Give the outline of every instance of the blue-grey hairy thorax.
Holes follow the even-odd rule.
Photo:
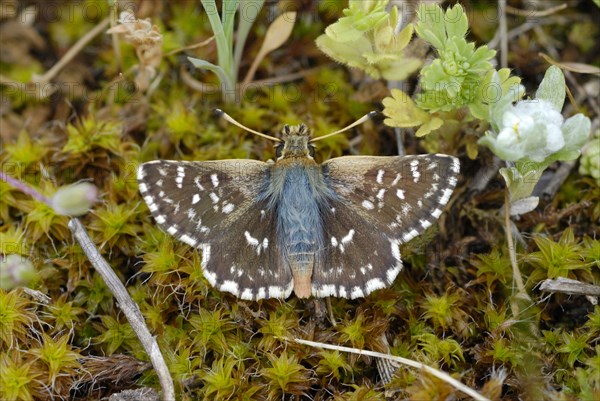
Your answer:
[[[283,127],[280,138],[267,137],[276,142],[276,161],[268,163],[252,160],[231,160],[192,162],[158,160],[142,164],[138,171],[139,189],[157,223],[168,233],[202,251],[202,269],[209,283],[222,291],[230,292],[243,299],[286,298],[293,292],[300,298],[335,296],[354,299],[391,285],[402,268],[399,246],[423,232],[439,218],[456,185],[459,171],[459,159],[446,155],[391,156],[385,157],[363,156],[338,157],[319,164],[314,160],[314,141],[305,125]]]

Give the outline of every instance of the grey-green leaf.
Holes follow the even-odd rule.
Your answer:
[[[561,111],[564,104],[566,93],[565,79],[561,69],[555,66],[550,66],[546,72],[544,77],[536,93],[536,98],[545,100],[551,103],[557,111]]]

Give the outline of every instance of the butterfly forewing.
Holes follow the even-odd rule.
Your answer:
[[[269,179],[270,167],[267,163],[250,160],[230,160],[198,162],[166,161],[159,160],[142,164],[138,170],[139,189],[153,216],[162,229],[186,243],[203,250],[202,266],[206,279],[214,286],[244,299],[258,299],[272,297],[287,297],[291,291],[291,275],[278,260],[279,256],[275,234],[273,213],[258,198]]]
[[[326,246],[322,266],[316,267],[313,276],[313,296],[341,296],[351,298],[362,297],[377,289],[385,287],[392,283],[401,268],[399,244],[407,242],[427,229],[441,214],[456,184],[459,167],[458,159],[445,155],[423,155],[400,157],[343,157],[330,160],[322,164],[322,170],[329,188],[333,190],[336,196],[328,205],[328,210],[323,211],[324,242]]]

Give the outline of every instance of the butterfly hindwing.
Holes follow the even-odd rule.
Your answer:
[[[427,229],[441,214],[456,184],[460,165],[455,157],[443,155],[423,155],[399,157],[373,157],[363,156],[335,158],[322,164],[322,171],[329,187],[337,195],[330,201],[329,210],[322,211],[325,248],[322,266],[316,266],[313,276],[313,295],[318,296],[332,295],[353,298],[364,296],[377,289],[391,284],[401,268],[399,244],[407,242]]]
[[[373,291],[391,285],[402,267],[398,241],[390,238],[377,229],[377,225],[361,214],[357,214],[351,204],[341,200],[330,204],[330,210],[322,210],[324,233],[324,248],[323,257],[316,260],[323,263],[314,267],[312,281],[312,294],[317,297],[336,296],[353,299],[366,296]]]
[[[142,164],[138,170],[139,189],[153,216],[162,229],[187,244],[203,250],[203,271],[208,281],[220,290],[230,292],[243,299],[257,299],[273,297],[287,297],[291,291],[291,274],[280,261],[275,234],[273,213],[257,198],[269,179],[270,165],[264,162],[249,160],[230,160],[199,162],[190,162],[158,160]]]

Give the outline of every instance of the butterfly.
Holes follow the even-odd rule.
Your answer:
[[[202,252],[202,267],[204,276],[212,286],[246,300],[289,297],[293,291],[298,298],[335,296],[353,299],[366,296],[376,290],[390,286],[402,269],[400,246],[423,232],[439,218],[457,183],[460,166],[457,158],[444,154],[407,156],[349,156],[334,158],[319,164],[314,160],[316,141],[349,129],[372,117],[373,112],[341,130],[314,139],[305,124],[284,127],[279,139],[245,128],[226,114],[217,110],[227,121],[275,142],[276,160],[272,162],[238,159],[196,162],[157,160],[140,164],[137,174],[140,192],[155,220],[164,231]]]

